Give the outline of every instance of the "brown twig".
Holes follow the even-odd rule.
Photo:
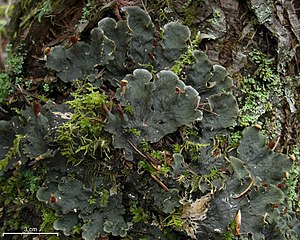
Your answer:
[[[271,150],[274,151],[277,146],[278,145],[280,140],[280,136],[279,136],[276,141],[274,145]]]
[[[135,147],[133,143],[129,140],[127,140],[130,145],[131,145],[134,150],[144,158],[150,161],[151,165],[156,169],[157,168],[152,165],[154,165],[159,164],[159,161],[154,158],[151,157],[151,158],[145,154]],[[168,188],[159,178],[152,174],[149,175],[162,187],[162,188],[168,192],[171,191]]]
[[[153,179],[165,190],[168,192],[171,191],[169,189],[159,178],[152,174],[150,174]]]
[[[134,146],[134,144],[129,140],[127,140],[127,141],[135,151],[139,154],[144,158],[148,160],[152,163],[158,165],[156,164],[160,164],[160,162],[156,159],[152,157],[149,157],[149,155],[145,154]]]
[[[219,114],[212,111],[198,106],[198,109],[202,110],[215,115],[218,116],[219,116]]]
[[[244,191],[239,194],[235,194],[233,197],[233,199],[237,199],[241,197],[247,193],[250,189],[254,182],[254,179],[251,177],[250,176],[251,181],[249,185],[248,185]]]

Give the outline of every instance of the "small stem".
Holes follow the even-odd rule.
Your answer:
[[[278,144],[280,140],[280,135],[277,139],[277,140],[274,145],[272,149],[270,150],[274,151]]]
[[[233,197],[233,199],[237,199],[241,197],[247,193],[250,189],[254,182],[254,180],[251,176],[250,179],[251,177],[251,182],[250,183],[246,188],[244,191],[239,194],[235,194]]]
[[[198,109],[208,112],[217,116],[219,116],[219,114],[212,111],[198,106]]]
[[[165,190],[168,192],[170,191],[168,187],[160,180],[159,181],[158,177],[154,176],[156,175],[150,174],[153,179]]]
[[[156,159],[152,157],[147,154],[145,154],[135,147],[133,143],[129,140],[127,140],[127,141],[135,151],[139,154],[144,158],[148,160],[152,163],[156,165],[160,164],[160,162]]]

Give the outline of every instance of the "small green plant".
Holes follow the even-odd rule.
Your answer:
[[[163,159],[163,156],[161,152],[160,151],[152,150],[151,152],[151,156],[156,159],[160,161],[164,160]]]
[[[23,140],[23,135],[19,134],[20,135],[17,135],[13,143],[13,145],[10,149],[6,155],[6,157],[4,159],[0,160],[0,170],[2,170],[13,157],[17,155],[21,155],[20,149],[20,145],[22,138]]]
[[[46,82],[43,86],[43,90],[46,92],[49,92],[50,91],[50,87],[48,83],[47,85]]]
[[[92,9],[93,3],[95,1],[91,0],[88,0],[87,4],[85,6],[82,11],[82,13],[81,22],[84,23],[88,21],[89,19],[90,14]]]
[[[194,137],[197,139],[198,133],[195,129],[188,127],[183,127],[181,130],[181,134],[184,140],[182,144],[175,143],[172,147],[173,147],[173,153],[187,154],[192,161],[199,161],[200,159],[201,154],[200,154],[203,148],[210,146],[210,144],[199,143],[195,141],[190,140],[195,138]]]
[[[32,194],[36,194],[35,193],[38,189],[40,187],[39,184],[41,180],[41,178],[40,176],[36,176],[34,172],[30,169],[26,170],[25,169],[22,173],[23,179],[24,177],[25,182],[27,185],[28,186],[26,190],[29,190]]]
[[[99,154],[102,157],[109,157],[110,147],[109,149],[110,140],[108,136],[104,131],[105,123],[105,116],[102,110],[102,105],[107,103],[107,97],[105,94],[98,91],[90,84],[79,87],[77,91],[72,94],[74,99],[67,102],[74,111],[71,115],[71,119],[61,126],[59,127],[58,131],[59,135],[56,139],[57,144],[61,145],[60,150],[61,154],[67,158],[72,164],[77,165],[81,163],[84,159],[84,157],[91,157],[95,159]]]
[[[201,150],[205,147],[207,147],[211,145],[209,144],[197,143],[189,140],[185,140],[180,147],[176,145],[174,146],[174,150],[178,151],[180,149],[179,153],[185,153],[189,155],[191,160],[194,161],[199,161],[201,157]]]
[[[144,64],[139,64],[140,67],[141,65],[141,67],[146,69],[150,72],[154,79],[155,79],[157,71],[156,73],[155,68],[151,63],[146,63]]]
[[[23,67],[24,61],[26,54],[26,52],[23,45],[18,46],[15,50],[12,49],[12,45],[8,44],[6,49],[8,56],[8,58],[6,62],[6,72],[7,72],[9,76],[16,77],[20,77],[23,71]]]
[[[9,79],[9,76],[5,73],[0,73],[0,103],[1,103],[8,97],[11,87]]]
[[[43,16],[44,16],[52,11],[52,7],[51,0],[47,0],[44,4],[42,8],[41,8],[37,11],[38,21],[40,24],[42,21]]]
[[[293,152],[292,158],[293,156],[295,159],[293,163],[293,166],[289,172],[289,175],[286,181],[287,182],[288,194],[287,201],[289,210],[298,211],[300,208],[300,201],[298,195],[298,190],[297,192],[298,186],[297,188],[298,184],[300,171],[299,170],[299,158],[300,154],[299,153],[299,149],[295,146],[292,152]]]
[[[0,206],[2,206],[0,212],[0,217],[2,222],[1,214],[6,217],[1,227],[1,231],[15,231],[19,229],[23,229],[25,226],[29,226],[33,218],[38,222],[43,220],[39,210],[40,209],[40,205],[35,196],[37,189],[41,186],[43,179],[44,174],[43,169],[24,169],[18,168],[21,166],[16,166],[14,172],[13,170],[13,175],[8,175],[0,176]],[[28,211],[28,209],[36,209],[36,211]],[[52,211],[50,210],[44,210],[47,211]]]
[[[214,186],[213,181],[221,177],[221,174],[217,168],[213,167],[214,168],[210,169],[208,173],[203,175],[201,175],[193,174],[191,180],[190,184],[191,188],[190,192],[193,192],[198,190],[203,191],[202,187],[201,186],[202,184],[206,184],[211,189],[215,189],[215,184]]]
[[[88,200],[88,203],[91,205],[96,203],[96,199],[94,198],[92,197],[94,196],[90,196]]]
[[[244,77],[241,91],[245,97],[242,101],[243,106],[240,110],[240,122],[242,126],[249,126],[253,125],[259,121],[260,117],[267,113],[272,113],[273,109],[273,105],[280,102],[280,100],[283,96],[283,84],[278,73],[273,69],[273,65],[272,61],[268,59],[266,55],[259,51],[255,50],[249,53],[249,58],[252,63],[256,66],[256,71],[251,75]],[[272,98],[270,96],[276,96],[277,100]]]
[[[139,161],[138,164],[138,169],[140,169],[140,171],[146,171],[150,173],[150,174],[154,174],[156,171],[151,165],[151,164],[145,161]]]
[[[150,150],[150,145],[149,141],[145,140],[147,139],[142,139],[141,143],[140,144],[140,145],[144,152],[145,151],[146,152]]]
[[[170,167],[165,163],[163,163],[160,167],[159,171],[162,175],[167,176],[167,175],[170,171]]]
[[[133,114],[133,110],[131,105],[129,104],[123,108],[124,112],[127,114]]]
[[[130,211],[133,216],[133,217],[132,221],[136,223],[141,222],[146,222],[148,218],[148,215],[144,212],[143,208],[139,207],[138,208],[136,203],[133,203],[131,207],[130,206]]]
[[[2,193],[7,194],[5,195],[10,196],[4,198],[3,195],[1,195],[0,202],[3,203],[4,206],[8,205],[16,198],[16,194],[15,189],[16,178],[10,177],[12,178],[6,179],[5,185],[3,184],[4,185],[0,188]],[[1,182],[5,180],[4,179],[0,178]]]
[[[125,131],[132,134],[136,136],[141,136],[141,131],[135,128],[131,127],[126,129],[125,130]]]
[[[175,61],[175,63],[171,68],[171,69],[175,74],[179,76],[182,74],[184,67],[189,66],[193,64],[195,60],[193,53],[197,48],[198,45],[201,41],[201,35],[199,31],[193,40],[191,40],[190,44],[189,44],[186,52],[180,56],[179,60]]]
[[[173,153],[180,153],[182,149],[181,145],[177,143],[176,142],[173,146]]]
[[[237,225],[235,221],[234,220],[230,222],[228,229],[228,231],[224,232],[222,235],[221,240],[234,240],[236,236],[235,235],[236,227]]]
[[[213,14],[216,18],[220,18],[222,16],[220,10],[216,9],[215,8]]]
[[[153,8],[157,9],[158,13],[158,19],[161,23],[162,22],[168,21],[169,17],[168,18],[168,14],[172,12],[171,4],[172,2],[171,0],[167,0],[163,1],[159,0],[152,3],[150,4],[154,7]]]
[[[104,188],[103,188],[99,191],[100,197],[100,207],[106,207],[108,203],[109,199],[109,190],[108,190]]]
[[[239,142],[242,136],[241,135],[241,131],[235,130],[234,128],[230,128],[230,135],[229,140],[230,138],[230,144],[229,142],[230,147],[235,148],[237,148],[239,144]]]
[[[76,224],[73,228],[72,230],[73,234],[80,234],[82,231],[81,226],[82,228],[81,224]]]
[[[165,225],[165,227],[169,227],[169,226],[174,228],[181,229],[184,224],[184,220],[182,219],[180,214],[176,213],[169,215],[168,217],[164,219]]]
[[[55,212],[52,210],[46,208],[42,208],[42,222],[39,228],[39,230],[45,232],[50,231],[48,232],[53,231],[53,224],[56,219]]]
[[[220,157],[222,153],[226,153],[229,147],[228,146],[228,137],[223,135],[216,135],[213,139],[213,144],[211,152],[213,156]]]

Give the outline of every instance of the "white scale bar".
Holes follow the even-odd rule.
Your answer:
[[[31,232],[23,232],[21,233],[2,233],[2,236],[7,235],[54,235],[59,236],[59,233],[47,233]]]

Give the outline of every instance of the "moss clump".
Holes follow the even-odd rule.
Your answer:
[[[17,49],[13,50],[12,47],[12,45],[8,45],[6,50],[8,54],[8,58],[6,62],[6,72],[7,72],[9,76],[18,78],[16,80],[16,81],[20,78],[23,71],[23,66],[26,54],[26,50],[24,50],[24,46],[22,45],[18,46]]]
[[[21,155],[20,146],[21,140],[23,139],[23,135],[20,134],[19,136],[18,134],[13,142],[13,146],[9,149],[8,153],[7,153],[5,158],[0,160],[0,170],[4,169],[6,165],[7,165],[9,161],[11,161],[14,156],[19,155],[19,156]]]
[[[188,45],[187,51],[179,57],[179,60],[176,60],[174,65],[171,68],[171,69],[175,74],[179,76],[181,75],[184,68],[184,67],[189,66],[191,66],[195,61],[194,52],[197,48],[197,47],[201,40],[201,35],[199,31],[193,41],[192,39],[190,45]]]
[[[69,115],[69,120],[59,127],[56,142],[60,147],[61,154],[67,158],[72,164],[77,165],[81,163],[86,157],[96,158],[97,156],[104,157],[109,157],[110,147],[110,139],[107,133],[104,132],[104,128],[106,124],[106,116],[102,109],[103,105],[108,105],[106,93],[101,93],[90,84],[80,86],[72,95],[74,99],[67,102],[67,103],[74,112]]]
[[[268,59],[266,55],[259,51],[255,50],[249,53],[249,58],[256,70],[253,74],[248,76],[244,77],[241,90],[244,96],[241,101],[243,106],[240,110],[240,124],[243,126],[251,126],[260,121],[264,121],[265,117],[272,114],[274,107],[279,103],[283,96],[283,83],[278,73],[274,69],[273,65],[272,60]]]
[[[5,73],[0,73],[0,103],[4,102],[4,100],[8,97],[10,90],[11,87],[8,75]]]
[[[42,220],[41,205],[39,201],[35,198],[35,193],[41,185],[43,181],[44,175],[48,169],[22,169],[16,166],[12,176],[5,175],[0,177],[0,189],[1,193],[0,198],[0,221],[1,223],[0,228],[0,232],[19,232],[27,227],[33,227],[40,226]],[[53,228],[48,228],[48,229],[53,231]]]

